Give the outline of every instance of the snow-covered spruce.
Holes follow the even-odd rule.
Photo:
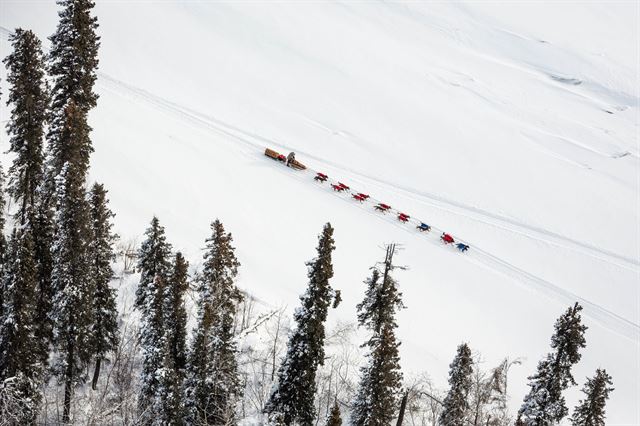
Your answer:
[[[114,245],[117,236],[113,233],[111,220],[115,216],[108,207],[107,192],[102,184],[95,183],[90,191],[89,198],[91,221],[91,237],[89,243],[89,252],[91,276],[94,281],[93,306],[92,349],[95,360],[95,367],[92,382],[92,387],[95,391],[100,372],[102,359],[118,346],[118,315],[115,298],[117,293],[109,285],[114,275],[111,263],[115,258]]]
[[[237,362],[237,348],[234,336],[234,322],[237,305],[244,297],[235,285],[235,280],[240,264],[236,258],[231,234],[227,233],[219,220],[215,220],[211,225],[212,235],[206,241],[206,249],[204,267],[197,279],[198,298],[197,302],[198,318],[193,338],[187,367],[186,402],[188,413],[188,421],[192,424],[218,424],[231,425],[236,424],[236,405],[241,395],[240,381]]]
[[[45,74],[41,42],[32,31],[18,28],[8,39],[12,44],[12,53],[3,60],[8,72],[7,81],[10,87],[8,101],[12,108],[10,117],[6,127],[9,135],[9,151],[16,155],[8,172],[8,193],[17,205],[16,220],[21,226],[32,225],[34,219],[37,191],[42,182],[44,158],[43,151],[44,127],[47,116],[48,96],[45,80]]]
[[[307,290],[301,297],[301,307],[297,308],[294,314],[296,327],[289,337],[286,356],[278,371],[278,380],[265,407],[271,423],[289,425],[294,423],[306,426],[313,424],[316,416],[314,402],[316,390],[316,373],[319,365],[324,365],[325,320],[334,294],[329,282],[333,275],[332,253],[334,249],[333,229],[328,222],[319,238],[316,258],[307,263],[309,282]]]
[[[77,141],[72,150],[70,142],[65,136],[66,112],[67,106],[73,104],[85,114],[96,105],[98,96],[93,90],[97,75],[99,39],[96,33],[98,27],[97,18],[91,15],[95,3],[90,0],[57,0],[62,9],[59,13],[59,21],[56,31],[50,38],[51,43],[49,73],[53,80],[51,96],[51,118],[47,138],[48,142],[50,177],[57,176],[66,162],[70,161],[68,156],[73,155],[81,173],[85,174],[89,166],[89,158],[93,150],[91,142],[87,136]]]
[[[18,225],[24,230],[20,235],[30,234],[33,245],[32,259],[36,264],[36,284],[33,295],[35,299],[33,320],[35,329],[35,341],[31,342],[43,365],[48,360],[52,326],[50,315],[52,294],[50,282],[50,249],[51,239],[41,228],[38,216],[38,197],[43,178],[43,167],[44,159],[43,150],[44,128],[47,115],[48,95],[45,80],[44,61],[40,41],[32,31],[17,28],[9,38],[13,51],[3,60],[8,72],[7,79],[9,85],[8,104],[13,107],[6,127],[9,135],[9,151],[15,155],[8,173],[8,183],[7,192],[17,207],[14,217]],[[4,250],[4,233],[0,237],[0,258]],[[5,211],[4,199],[0,193],[0,208]],[[4,217],[0,217],[0,229],[4,229]],[[2,304],[2,291],[0,287],[0,313]],[[41,267],[46,262],[48,267]]]
[[[398,288],[398,284],[391,274],[394,268],[393,259],[395,252],[395,245],[389,245],[387,250],[382,273],[377,267],[373,268],[371,277],[364,282],[367,286],[364,299],[357,307],[359,325],[371,332],[371,337],[362,345],[368,348],[367,363],[362,367],[359,388],[352,408],[351,425],[358,426],[386,425],[391,423],[397,410],[398,398],[402,383],[402,374],[400,369],[398,348],[400,344],[395,337],[396,321],[396,312],[404,307],[401,293]]]
[[[42,375],[43,371],[38,352],[32,349],[37,346],[35,316],[35,293],[37,289],[37,271],[34,256],[33,240],[28,229],[14,229],[10,242],[7,263],[1,283],[4,288],[4,308],[0,320],[0,418],[8,421],[12,424],[30,424],[35,421],[38,411],[41,398]]]
[[[545,426],[549,424],[557,423],[569,413],[562,392],[570,386],[576,384],[571,372],[571,367],[581,359],[580,349],[586,347],[586,341],[584,335],[587,327],[582,324],[581,315],[582,307],[577,303],[565,312],[555,323],[555,332],[551,339],[552,352],[539,362],[536,374],[529,377],[530,392],[525,396],[523,404],[518,413],[517,425],[536,426]]]
[[[184,382],[186,371],[186,332],[187,315],[184,302],[184,296],[189,287],[188,278],[188,264],[180,252],[175,254],[175,259],[165,292],[164,311],[165,332],[164,341],[166,346],[163,351],[164,356],[159,389],[159,398],[160,402],[158,416],[161,424],[178,425],[182,423],[186,415],[184,404]]]
[[[466,423],[466,417],[469,406],[468,401],[468,396],[472,386],[473,360],[471,351],[468,344],[464,343],[458,346],[457,353],[453,361],[450,365],[449,380],[450,388],[443,402],[443,410],[438,420],[438,424],[442,426],[464,426]]]
[[[140,336],[140,341],[142,356],[141,388],[138,398],[138,407],[141,424],[152,424],[157,419],[156,412],[161,403],[160,390],[165,353],[168,348],[165,338],[165,319],[163,311],[165,304],[165,291],[170,274],[170,266],[171,246],[166,240],[164,228],[160,224],[155,216],[145,234],[147,238],[142,244],[138,254],[138,269],[141,275],[139,285],[136,291],[136,307],[141,311],[142,321]]]
[[[614,390],[611,376],[603,369],[597,369],[595,376],[588,379],[582,390],[586,397],[575,407],[571,420],[573,426],[604,426],[606,417],[605,414],[605,406],[611,392]]]
[[[89,206],[85,195],[83,170],[74,162],[66,163],[56,181],[56,213],[55,217],[56,231],[52,248],[53,262],[52,282],[54,293],[52,312],[54,327],[53,341],[56,354],[53,366],[55,373],[64,384],[64,397],[63,422],[70,422],[71,401],[74,387],[85,380],[86,369],[92,355],[93,307],[94,282],[92,278],[89,245],[91,234]],[[84,116],[81,110],[71,106],[67,109],[69,140],[75,140],[74,135],[85,131]]]

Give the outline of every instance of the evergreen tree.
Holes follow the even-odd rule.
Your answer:
[[[391,274],[394,268],[393,259],[395,252],[395,245],[389,245],[387,249],[382,275],[378,268],[374,266],[371,278],[366,281],[367,287],[364,300],[357,307],[359,325],[364,327],[371,332],[371,337],[362,345],[369,349],[367,364],[361,368],[361,376],[359,388],[354,402],[351,418],[351,424],[359,426],[380,425],[386,425],[391,424],[395,413],[402,382],[402,374],[400,370],[398,348],[400,344],[395,337],[396,321],[396,311],[404,307],[397,283]]]
[[[47,362],[52,334],[52,322],[50,318],[51,302],[53,295],[51,285],[51,257],[50,253],[52,212],[49,213],[47,224],[50,228],[44,228],[39,211],[39,190],[43,181],[43,148],[44,126],[46,121],[48,98],[40,40],[30,31],[16,29],[10,38],[14,50],[4,61],[8,71],[7,80],[10,86],[9,95],[7,104],[13,106],[7,126],[7,131],[10,137],[9,151],[15,155],[9,174],[8,192],[17,205],[16,218],[21,227],[29,227],[34,246],[34,257],[37,263],[37,286],[34,296],[37,300],[35,304],[36,314],[34,321],[36,325],[36,341],[35,348],[43,364]]]
[[[313,424],[316,414],[314,399],[316,391],[316,374],[318,366],[324,365],[324,349],[325,329],[324,325],[334,293],[329,281],[333,276],[332,253],[334,249],[333,229],[328,222],[319,238],[316,258],[307,263],[309,283],[307,290],[301,297],[301,306],[294,313],[296,327],[289,338],[286,357],[278,370],[278,381],[273,389],[265,410],[272,422],[289,425],[295,422],[305,426]]]
[[[115,258],[113,246],[117,237],[112,231],[111,219],[115,216],[108,207],[107,192],[102,184],[94,183],[90,193],[91,225],[91,239],[89,243],[89,253],[91,272],[95,287],[93,301],[94,319],[92,332],[93,338],[92,346],[95,359],[95,367],[91,388],[96,389],[101,367],[101,362],[107,353],[114,350],[118,344],[118,328],[116,299],[116,291],[109,286],[114,274],[111,263]]]
[[[326,426],[341,426],[342,422],[339,405],[338,404],[337,399],[336,399],[333,406],[329,416],[327,420]]]
[[[184,297],[188,287],[188,264],[180,252],[175,255],[175,261],[166,292],[164,312],[165,316],[165,341],[166,345],[164,354],[165,358],[160,386],[160,396],[162,415],[162,424],[181,425],[185,416],[183,396],[183,388],[186,364],[186,331],[187,315],[184,303]]]
[[[37,288],[37,272],[34,257],[34,248],[29,229],[13,231],[8,256],[7,268],[4,272],[2,285],[5,289],[5,308],[0,319],[0,408],[0,418],[10,420],[17,424],[34,424],[42,394],[41,389],[43,369],[37,353],[33,350],[36,340],[34,294]],[[12,405],[9,399],[16,402]]]
[[[154,281],[148,287],[148,297],[147,306],[143,318],[140,337],[142,353],[142,382],[138,400],[139,422],[144,425],[151,425],[160,420],[157,416],[161,409],[162,401],[161,397],[162,381],[168,345],[165,338],[164,317],[164,302],[167,283],[166,278],[161,275],[156,275]]]
[[[136,291],[136,307],[144,313],[146,309],[149,291],[149,287],[153,285],[157,276],[168,278],[171,267],[170,261],[171,251],[171,245],[166,241],[165,230],[160,224],[158,218],[154,216],[151,222],[151,226],[145,232],[146,239],[142,244],[138,254],[138,263],[137,267],[141,274],[140,282]]]
[[[605,405],[609,397],[609,393],[614,390],[611,376],[603,369],[597,369],[594,378],[588,378],[582,391],[586,396],[585,400],[581,400],[574,410],[571,421],[574,426],[605,426]]]
[[[580,349],[586,346],[584,335],[587,327],[581,324],[581,313],[582,307],[577,303],[571,307],[556,321],[554,334],[551,340],[552,352],[539,362],[536,374],[529,377],[531,390],[525,397],[523,405],[519,411],[517,423],[521,425],[532,426],[545,426],[549,424],[556,423],[566,416],[568,412],[562,392],[571,385],[575,385],[576,383],[571,373],[571,367],[581,359]]]
[[[443,409],[438,420],[440,425],[445,426],[464,426],[466,413],[469,407],[468,400],[468,396],[473,384],[472,373],[473,375],[473,362],[471,350],[465,342],[458,347],[456,356],[450,366],[449,380],[450,388],[443,402]]]
[[[138,269],[141,275],[140,282],[136,292],[136,304],[142,315],[142,322],[140,338],[143,358],[142,363],[142,383],[138,401],[138,406],[142,424],[152,424],[161,403],[160,393],[168,346],[165,336],[165,297],[167,284],[170,278],[171,270],[170,260],[171,252],[171,246],[166,240],[164,228],[159,224],[159,220],[155,216],[145,234],[147,238],[142,244],[138,256]]]
[[[26,31],[19,28],[9,37],[13,51],[4,61],[8,71],[7,80],[10,86],[9,96],[7,104],[13,106],[6,130],[10,136],[10,146],[9,151],[15,154],[13,163],[9,170],[8,194],[15,200],[18,207],[16,214],[17,221],[24,227],[28,222],[33,227],[37,192],[43,178],[43,149],[44,127],[46,121],[48,100],[41,43],[32,31]]]
[[[187,398],[191,422],[200,425],[236,424],[236,404],[241,392],[237,361],[237,349],[234,337],[234,322],[237,305],[243,298],[234,283],[240,263],[236,260],[231,234],[226,232],[221,222],[217,220],[211,224],[212,236],[206,240],[205,262],[202,273],[198,278],[198,324],[195,330],[188,369]]]
[[[87,137],[78,141],[72,152],[70,142],[64,133],[66,121],[64,112],[68,105],[73,104],[85,115],[96,105],[98,96],[93,91],[98,63],[99,37],[95,34],[98,27],[97,18],[90,15],[95,3],[90,0],[57,0],[62,9],[59,13],[59,22],[56,31],[50,38],[51,44],[49,73],[53,79],[52,96],[52,114],[48,137],[50,154],[50,169],[51,177],[57,176],[66,162],[70,161],[70,156],[76,161],[80,173],[86,174],[89,164],[89,156],[93,150],[88,136],[90,129],[87,124]]]
[[[58,354],[54,370],[64,383],[65,387],[63,423],[68,423],[70,419],[71,400],[74,387],[85,380],[85,371],[92,354],[93,327],[94,311],[92,302],[94,294],[94,281],[91,275],[91,261],[88,250],[90,231],[90,212],[84,189],[84,175],[78,171],[73,162],[68,162],[56,180],[56,212],[55,221],[57,230],[54,238],[53,249],[53,266],[52,281],[54,292],[52,315],[54,322],[54,331],[53,342]],[[68,111],[69,129],[71,133],[77,130],[75,119],[79,110],[72,108]]]
[[[92,301],[94,289],[88,248],[90,235],[90,209],[84,190],[90,155],[93,150],[89,136],[91,129],[87,122],[88,111],[96,105],[97,97],[93,91],[96,75],[99,40],[96,34],[97,20],[90,15],[94,4],[91,0],[58,0],[61,8],[57,30],[50,39],[52,44],[49,59],[49,72],[53,82],[49,132],[47,136],[49,153],[47,176],[41,190],[38,218],[40,225],[36,250],[41,250],[40,279],[44,288],[50,272],[54,303],[50,312],[54,325],[53,341],[59,355],[54,369],[65,384],[64,408],[62,422],[69,422],[73,387],[84,379],[83,373],[92,354],[91,342],[94,311]],[[50,222],[53,217],[55,226]]]

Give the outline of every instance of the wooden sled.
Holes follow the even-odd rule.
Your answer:
[[[265,151],[265,155],[277,161],[279,161],[283,163],[286,163],[286,156],[268,148],[266,148]],[[295,169],[298,170],[305,170],[306,166],[295,159],[290,165],[290,167]]]

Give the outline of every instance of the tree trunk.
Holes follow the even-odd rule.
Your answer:
[[[65,375],[65,384],[64,401],[64,405],[62,423],[65,424],[69,424],[70,418],[71,399],[73,387],[73,375],[74,347],[73,343],[68,347],[67,358],[67,363]]]
[[[96,391],[97,387],[97,384],[99,377],[101,366],[101,357],[97,357],[96,360],[95,368],[92,383],[92,390]]]
[[[396,426],[402,426],[403,421],[407,403],[408,395],[408,389],[404,394],[402,398],[401,403],[399,414],[397,421]]]

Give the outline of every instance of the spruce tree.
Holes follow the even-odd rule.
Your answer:
[[[611,376],[603,369],[597,369],[594,378],[589,378],[581,391],[587,396],[584,400],[581,400],[574,410],[571,421],[574,426],[605,426],[605,405],[609,397],[609,393],[614,390]]]
[[[96,105],[97,97],[93,91],[96,75],[99,40],[96,34],[97,20],[90,15],[94,4],[91,0],[59,0],[58,4],[62,7],[56,32],[50,37],[49,73],[52,79],[51,112],[49,120],[47,176],[40,192],[38,220],[40,228],[36,243],[36,250],[42,250],[39,268],[43,287],[49,278],[45,274],[50,273],[54,304],[50,315],[54,323],[53,341],[59,355],[54,369],[65,384],[64,407],[62,421],[67,423],[70,419],[71,399],[74,386],[84,380],[84,372],[91,355],[91,331],[94,311],[92,301],[94,291],[88,250],[90,234],[90,210],[84,189],[92,146],[89,134],[91,129],[87,122],[88,112]]]
[[[306,426],[313,424],[316,414],[314,399],[316,391],[316,374],[318,366],[324,365],[324,349],[325,329],[324,325],[334,293],[329,281],[333,276],[332,253],[334,249],[333,229],[328,222],[319,238],[316,258],[307,263],[309,283],[306,291],[301,297],[301,306],[294,312],[295,329],[289,337],[286,356],[278,371],[278,380],[265,407],[265,411],[272,422],[288,425],[294,423]]]
[[[26,31],[19,28],[9,37],[13,51],[4,61],[8,71],[7,81],[10,87],[7,104],[12,106],[11,114],[6,127],[10,137],[8,150],[16,155],[9,170],[8,192],[18,207],[16,214],[17,221],[24,227],[29,221],[29,226],[33,226],[37,194],[43,178],[43,150],[44,128],[47,116],[48,95],[45,80],[44,64],[40,41],[32,31]]]
[[[531,391],[525,396],[523,405],[519,411],[517,423],[521,425],[532,426],[544,426],[558,422],[566,416],[568,411],[562,392],[570,386],[576,384],[571,372],[571,367],[581,359],[580,349],[586,346],[584,334],[587,328],[581,322],[581,306],[577,303],[565,312],[555,323],[555,332],[551,340],[552,351],[544,359],[539,362],[536,374],[529,377]]]
[[[37,286],[34,294],[36,314],[35,318],[37,342],[34,347],[43,363],[47,362],[52,334],[52,323],[50,319],[51,301],[53,296],[50,277],[51,267],[50,245],[52,242],[47,230],[43,230],[38,211],[40,190],[43,180],[43,149],[44,127],[47,116],[48,96],[40,40],[30,31],[16,29],[9,39],[12,44],[13,51],[4,61],[8,72],[9,94],[7,104],[12,106],[11,113],[6,127],[9,135],[9,151],[14,154],[14,160],[9,170],[8,193],[18,207],[14,217],[22,228],[29,228],[34,246],[34,257],[37,263]]]
[[[92,338],[93,354],[95,358],[95,368],[91,387],[96,390],[97,382],[99,377],[102,359],[118,346],[118,328],[116,298],[116,291],[109,286],[114,274],[111,263],[115,258],[114,245],[117,236],[113,233],[111,220],[115,216],[108,207],[107,192],[102,184],[95,183],[90,191],[91,227],[91,239],[89,243],[89,255],[91,272],[94,282],[93,311],[93,321]]]
[[[168,346],[165,338],[164,309],[164,302],[167,283],[167,278],[161,275],[156,275],[154,281],[148,287],[148,300],[142,323],[140,337],[142,353],[142,374],[141,387],[138,399],[139,423],[143,425],[150,425],[158,420],[157,416],[161,411],[162,397],[161,399],[162,381]]]
[[[92,353],[94,308],[93,310],[94,281],[91,275],[91,261],[88,248],[90,232],[90,212],[84,189],[84,175],[78,171],[73,162],[66,163],[56,181],[56,212],[55,221],[57,230],[54,238],[53,249],[53,266],[52,281],[54,292],[52,315],[54,322],[54,332],[53,341],[58,356],[54,365],[54,370],[65,386],[64,398],[63,423],[68,423],[70,419],[71,400],[74,387],[85,380],[85,372]],[[68,113],[70,133],[76,131],[75,114],[82,111],[72,108]]]
[[[396,311],[404,307],[397,283],[391,274],[394,268],[393,259],[395,252],[395,245],[388,246],[382,273],[377,267],[373,267],[372,276],[366,281],[367,287],[364,300],[357,307],[359,325],[371,332],[371,336],[362,346],[368,348],[367,364],[361,368],[361,375],[359,387],[353,406],[351,418],[351,424],[359,426],[382,425],[391,424],[395,414],[402,381],[402,374],[400,369],[398,348],[400,344],[395,337],[396,321]]]
[[[473,375],[473,360],[471,351],[467,344],[463,343],[458,347],[456,356],[450,365],[449,382],[450,388],[443,402],[443,409],[438,420],[440,426],[465,426],[465,417],[469,407],[468,400],[468,396],[473,384],[472,373]]]
[[[221,222],[217,220],[211,224],[212,234],[206,241],[206,250],[203,270],[197,279],[198,285],[198,322],[195,330],[188,369],[187,398],[191,422],[200,425],[236,424],[236,404],[241,394],[240,379],[238,374],[237,349],[234,333],[234,322],[237,306],[242,299],[242,295],[235,285],[235,279],[240,264],[236,258],[231,234],[226,232]]]
[[[342,420],[338,403],[336,399],[332,408],[329,416],[327,420],[326,426],[341,426],[342,424]]]
[[[7,267],[3,274],[2,285],[5,289],[5,308],[0,319],[0,398],[4,399],[0,404],[0,417],[15,424],[34,424],[40,401],[43,369],[37,352],[33,350],[36,340],[35,307],[35,293],[37,289],[37,271],[34,256],[34,247],[29,229],[19,229],[12,232]],[[9,399],[18,403],[12,404]]]
[[[145,233],[146,239],[142,244],[138,254],[138,263],[137,268],[141,275],[140,281],[136,293],[136,307],[145,313],[148,298],[149,288],[155,281],[156,276],[168,278],[171,267],[170,261],[171,251],[171,246],[166,239],[164,227],[160,225],[158,218],[154,216],[149,227]]]
[[[151,225],[146,232],[146,239],[142,244],[138,254],[138,269],[141,275],[139,285],[136,291],[136,306],[141,311],[142,319],[140,338],[143,358],[142,363],[142,382],[138,400],[138,406],[141,424],[152,424],[161,403],[160,395],[162,375],[168,347],[165,337],[165,294],[171,271],[171,246],[166,240],[165,231],[155,216],[151,221]]]
[[[186,331],[187,315],[184,302],[185,293],[188,289],[188,264],[180,252],[175,255],[175,261],[165,294],[165,305],[164,309],[165,319],[165,341],[163,371],[160,386],[161,416],[162,424],[181,425],[185,417],[183,391],[186,363]]]
[[[63,133],[66,123],[64,111],[68,105],[73,104],[86,115],[96,104],[98,96],[94,93],[93,89],[97,76],[99,37],[95,34],[98,27],[97,18],[90,15],[95,3],[90,0],[57,0],[62,9],[59,13],[59,22],[56,31],[50,38],[51,43],[49,73],[53,80],[51,109],[52,113],[48,137],[50,158],[49,162],[51,177],[57,176],[66,162],[70,161],[70,154],[77,163],[80,173],[85,174],[89,165],[89,157],[93,149],[88,137],[79,142],[76,147],[76,152],[71,153],[68,140]],[[87,136],[90,129],[87,125]]]

